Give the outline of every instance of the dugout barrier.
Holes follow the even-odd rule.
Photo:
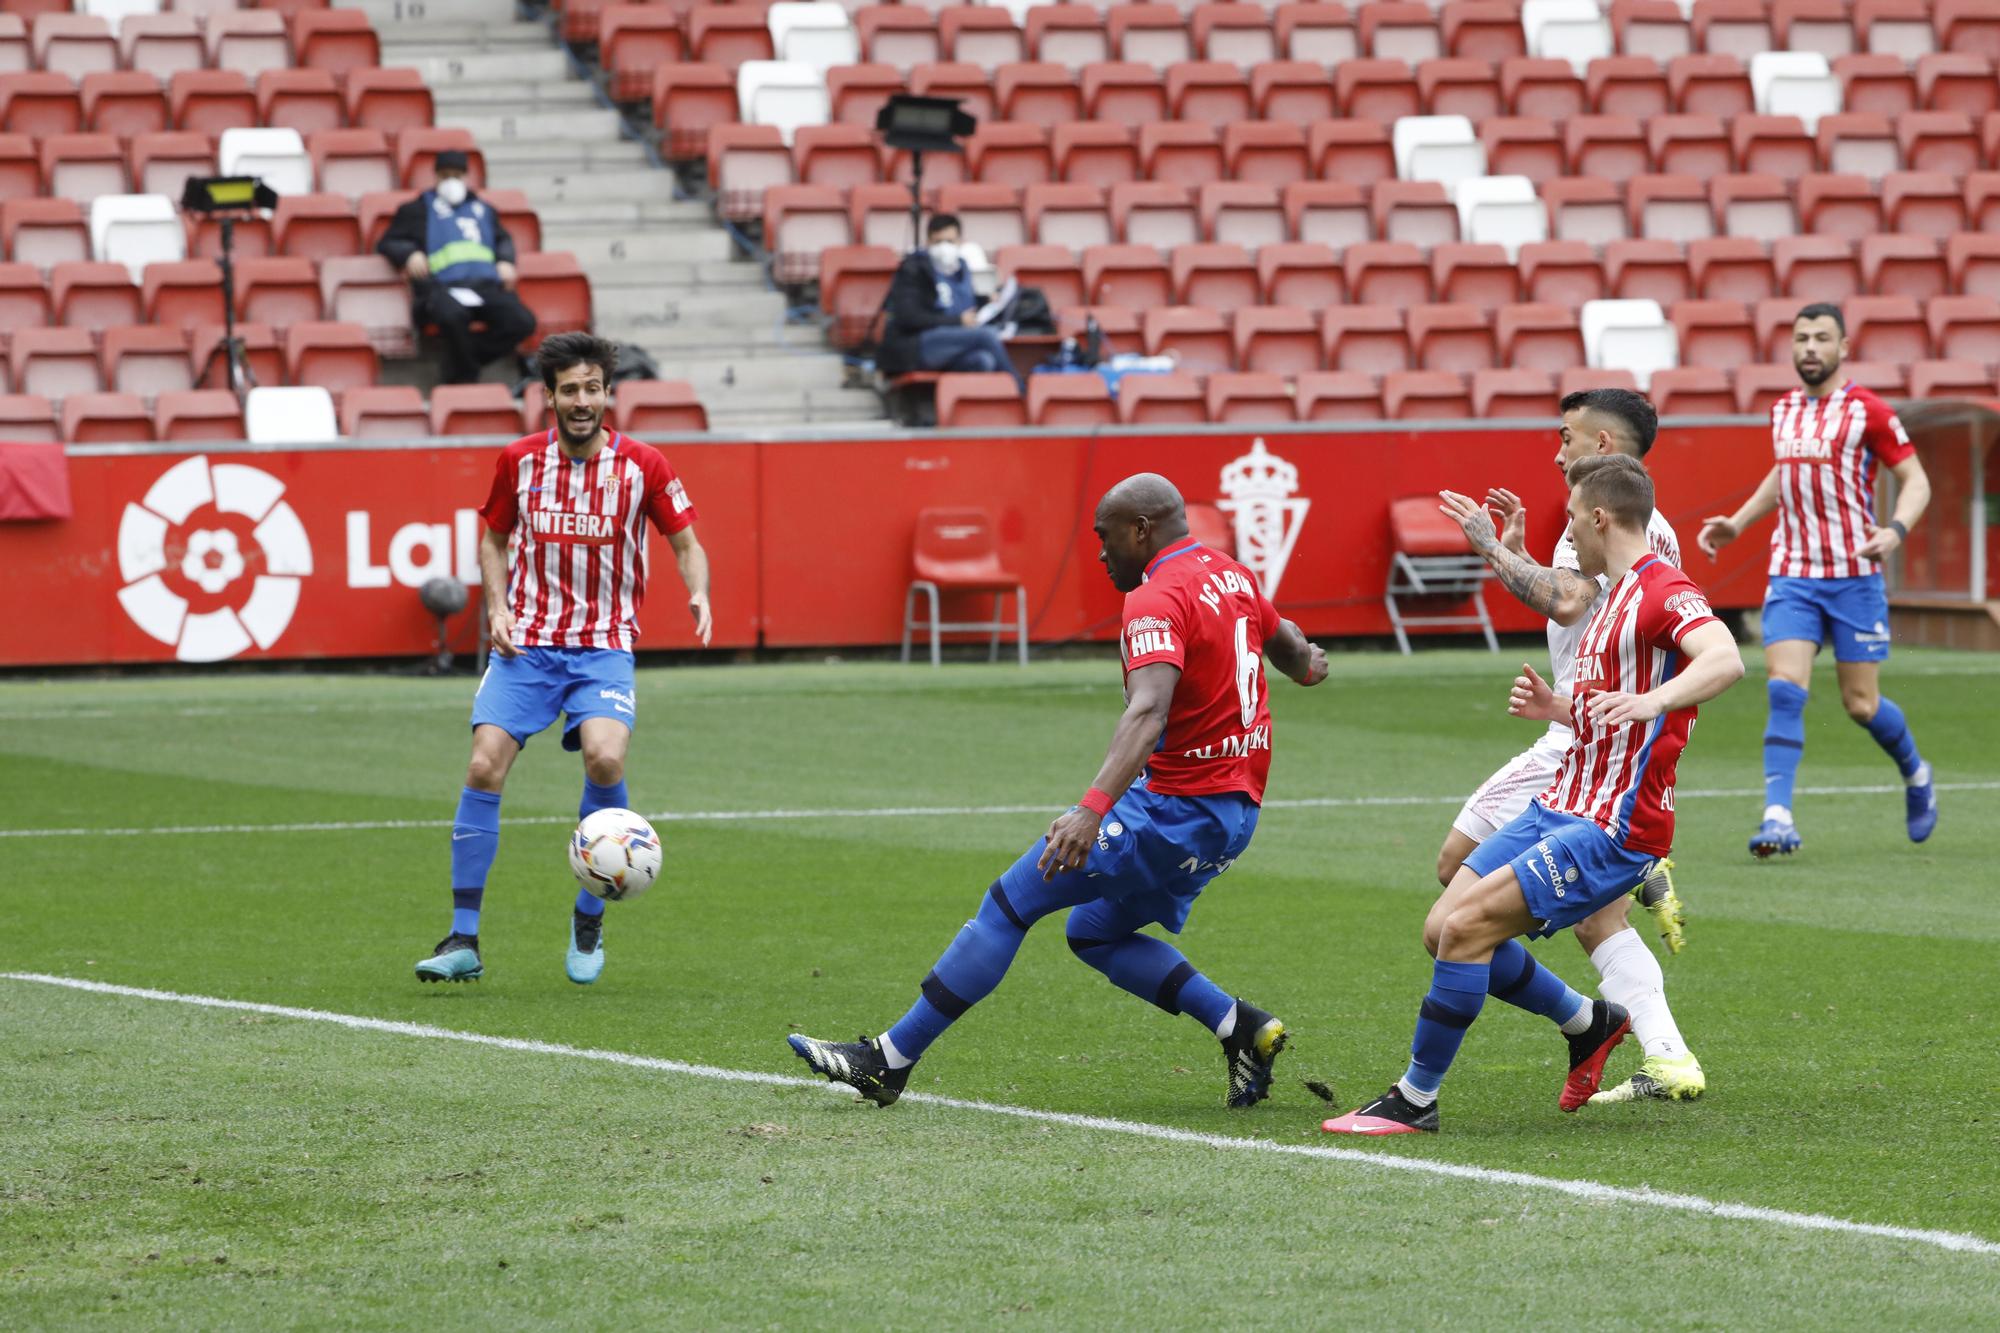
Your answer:
[[[700,512],[698,532],[712,559],[716,649],[884,646],[897,643],[916,513],[927,506],[983,506],[995,516],[1003,561],[1029,588],[1031,638],[1040,643],[1111,638],[1120,601],[1096,560],[1093,503],[1118,478],[1147,469],[1167,474],[1192,502],[1221,507],[1282,611],[1315,636],[1387,636],[1388,503],[1448,487],[1476,495],[1503,484],[1528,502],[1530,550],[1547,553],[1561,530],[1564,489],[1554,462],[1554,424],[1508,422],[1146,430],[886,433],[864,437],[659,437]],[[489,488],[498,440],[445,439],[269,449],[247,446],[74,446],[68,454],[70,517],[0,524],[5,614],[0,617],[0,666],[424,655],[435,630],[414,589],[441,574],[476,585],[477,508]],[[1721,607],[1757,606],[1765,584],[1766,543],[1755,533],[1711,564],[1692,550],[1701,517],[1734,509],[1771,467],[1769,424],[1753,418],[1669,422],[1648,461],[1695,575]],[[654,534],[642,648],[695,648],[668,544]],[[1532,631],[1542,622],[1493,586],[1487,602],[1501,630]],[[473,648],[477,618],[469,611],[452,622],[453,647]]]

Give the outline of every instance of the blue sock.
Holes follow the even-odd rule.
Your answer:
[[[467,787],[462,790],[454,820],[451,848],[453,896],[454,903],[452,932],[468,936],[477,936],[484,889],[491,866],[496,856],[500,829],[500,794],[480,791]]]
[[[1487,963],[1462,963],[1439,960],[1434,963],[1433,983],[1421,1006],[1411,1048],[1412,1059],[1403,1079],[1420,1092],[1435,1092],[1456,1055],[1466,1032],[1484,1005],[1491,971]]]
[[[1588,1004],[1588,1000],[1539,963],[1518,939],[1510,939],[1497,948],[1489,965],[1489,992],[1493,997],[1532,1013],[1547,1017],[1560,1024],[1570,1021]]]
[[[1788,681],[1774,678],[1766,681],[1769,711],[1763,747],[1767,806],[1776,805],[1791,809],[1797,769],[1801,760],[1805,736],[1803,714],[1809,695],[1807,690]]]
[[[601,786],[586,778],[579,809],[579,820],[600,809],[615,808],[629,808],[627,787],[624,779],[607,786]],[[575,911],[597,917],[605,911],[606,901],[580,888],[575,903]]]
[[[1120,988],[1172,1014],[1188,1013],[1214,1032],[1233,1011],[1235,1000],[1194,967],[1177,948],[1156,937],[1135,932],[1110,941],[1070,935],[1067,943],[1076,955]]]
[[[1916,773],[1922,761],[1901,709],[1892,700],[1882,697],[1875,715],[1866,725],[1869,734],[1896,764],[1901,775],[1907,779]]]
[[[1014,958],[1033,919],[1019,915],[997,880],[983,897],[975,917],[966,923],[920,985],[920,998],[887,1033],[898,1052],[914,1062],[943,1031],[996,988]]]

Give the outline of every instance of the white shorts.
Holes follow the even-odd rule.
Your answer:
[[[1546,731],[1532,746],[1503,765],[1472,794],[1454,820],[1452,827],[1479,844],[1525,812],[1530,802],[1548,788],[1558,772],[1571,740],[1566,735],[1559,738]]]

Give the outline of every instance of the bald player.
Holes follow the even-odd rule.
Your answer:
[[[1114,486],[1097,506],[1094,525],[1108,577],[1125,596],[1121,638],[1126,706],[1091,787],[996,882],[921,983],[919,998],[902,1018],[876,1038],[841,1044],[793,1034],[788,1043],[815,1071],[885,1106],[899,1099],[914,1065],[937,1037],[997,987],[1033,924],[1066,908],[1071,951],[1117,986],[1170,1013],[1192,1015],[1219,1038],[1227,1066],[1227,1105],[1248,1107],[1268,1096],[1274,1061],[1288,1037],[1280,1019],[1223,991],[1163,938],[1140,932],[1151,923],[1178,935],[1202,889],[1245,852],[1256,827],[1271,757],[1272,725],[1265,695],[1263,657],[1302,686],[1318,684],[1328,674],[1324,653],[1277,613],[1246,567],[1190,537],[1182,496],[1164,477],[1140,473]]]

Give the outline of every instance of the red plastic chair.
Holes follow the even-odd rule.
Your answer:
[[[683,381],[627,381],[617,386],[613,421],[619,431],[640,436],[707,432],[708,427],[707,412],[695,394],[693,386]]]
[[[163,442],[196,442],[240,440],[246,437],[241,408],[235,394],[225,390],[206,389],[161,392],[155,404],[159,440]]]
[[[431,391],[431,430],[438,435],[494,435],[519,436],[523,419],[519,405],[503,385],[489,383],[466,385],[440,385]]]
[[[1493,572],[1482,558],[1473,553],[1458,523],[1441,512],[1435,493],[1394,500],[1389,507],[1388,524],[1392,561],[1385,591],[1385,604],[1399,648],[1406,656],[1412,651],[1408,631],[1412,628],[1479,628],[1490,652],[1498,652],[1498,645],[1482,593]],[[1404,404],[1429,402],[1421,398],[1404,398]],[[1423,386],[1411,384],[1412,392],[1423,392]],[[1442,383],[1433,392],[1443,392]]]
[[[1090,374],[1037,374],[1028,378],[1027,409],[1030,424],[1040,427],[1067,427],[1081,430],[1117,424],[1116,405],[1102,376]]]
[[[374,386],[350,389],[340,396],[339,415],[342,435],[359,439],[415,439],[430,435],[432,427],[431,415],[418,390],[411,386]]]
[[[900,660],[909,662],[912,630],[928,627],[932,667],[941,666],[941,637],[945,633],[982,632],[990,634],[989,660],[997,661],[1001,635],[1008,625],[1000,618],[1005,596],[1011,592],[1016,600],[1016,616],[1012,626],[1020,665],[1028,662],[1026,589],[1020,579],[1001,564],[992,516],[980,508],[925,508],[917,516],[912,555],[913,578],[906,592]],[[942,598],[953,593],[993,595],[993,618],[987,621],[944,622],[940,614]],[[920,622],[914,614],[918,596],[928,599],[928,619]]]
[[[155,417],[137,394],[84,392],[68,395],[62,402],[62,436],[67,443],[151,443],[155,438]]]

